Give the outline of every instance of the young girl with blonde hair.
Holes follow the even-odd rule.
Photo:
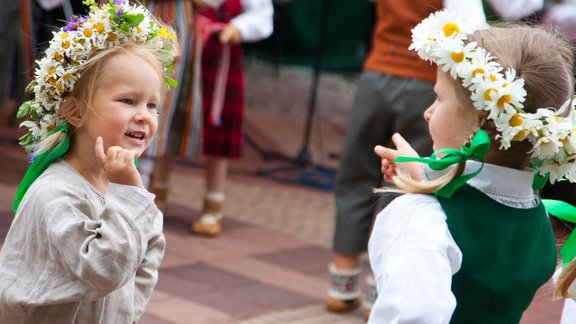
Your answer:
[[[374,151],[380,156],[385,179],[395,184],[398,189],[382,189],[409,193],[396,199],[377,216],[369,244],[370,263],[377,282],[378,296],[370,318],[370,323],[518,323],[538,288],[550,278],[556,266],[556,249],[552,229],[544,206],[532,189],[535,172],[553,182],[561,179],[576,180],[576,136],[572,98],[572,52],[568,43],[556,35],[539,28],[524,26],[497,27],[474,31],[464,22],[447,11],[440,11],[430,16],[413,29],[412,49],[422,58],[437,65],[436,100],[424,114],[433,140],[435,153],[430,158],[421,158],[398,133],[393,136],[396,149],[377,146]]]
[[[143,6],[129,4],[127,0],[111,0],[99,6],[95,1],[85,1],[90,7],[89,16],[74,16],[64,27],[54,34],[44,57],[38,63],[34,79],[29,88],[34,94],[34,99],[23,104],[19,111],[19,117],[29,117],[21,125],[29,130],[20,141],[31,154],[32,163],[17,191],[13,208],[16,214],[0,252],[0,323],[136,323],[141,316],[157,281],[158,267],[163,257],[165,241],[162,231],[162,215],[154,203],[154,196],[145,190],[135,166],[135,158],[139,157],[151,142],[157,129],[158,107],[167,85],[176,85],[169,77],[177,51],[174,34],[154,19]]]

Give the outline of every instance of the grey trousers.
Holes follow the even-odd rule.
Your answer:
[[[19,1],[15,0],[8,1],[3,1],[0,11],[0,41],[2,44],[2,50],[0,50],[0,110],[2,107],[6,92],[5,92],[7,83],[10,77],[10,73],[13,67],[13,58],[16,49],[17,33],[21,33],[19,21]],[[32,35],[28,35],[29,38]]]
[[[377,195],[372,192],[373,188],[380,187],[383,182],[380,158],[372,151],[375,145],[394,147],[390,137],[397,131],[424,157],[432,153],[432,146],[427,123],[423,116],[424,111],[432,104],[435,98],[433,85],[429,82],[366,71],[361,76],[350,121],[347,126],[336,185],[335,198],[337,216],[333,244],[334,252],[350,255],[356,255],[366,251],[374,214],[378,208],[382,208],[398,195],[392,194]]]

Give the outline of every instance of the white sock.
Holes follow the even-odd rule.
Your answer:
[[[216,202],[224,202],[225,198],[225,194],[222,192],[207,192],[205,197],[208,200]]]

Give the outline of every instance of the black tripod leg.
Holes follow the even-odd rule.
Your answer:
[[[295,158],[283,164],[261,169],[256,172],[260,175],[268,175],[277,172],[307,167],[313,164],[310,157],[309,148],[309,144],[311,136],[315,111],[320,72],[323,53],[325,24],[327,11],[327,0],[320,0],[318,27],[317,30],[317,44],[313,59],[313,76],[311,85],[309,105],[308,106],[308,111],[301,150]]]

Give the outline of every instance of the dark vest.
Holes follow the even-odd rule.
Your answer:
[[[450,232],[463,255],[461,269],[453,276],[452,289],[458,303],[450,323],[481,323],[485,324],[506,323],[518,323],[524,311],[530,304],[536,292],[552,275],[556,266],[556,247],[550,222],[542,204],[530,209],[521,209],[504,206],[473,187],[466,185],[461,188],[449,199],[437,197],[447,217],[447,222]]]

